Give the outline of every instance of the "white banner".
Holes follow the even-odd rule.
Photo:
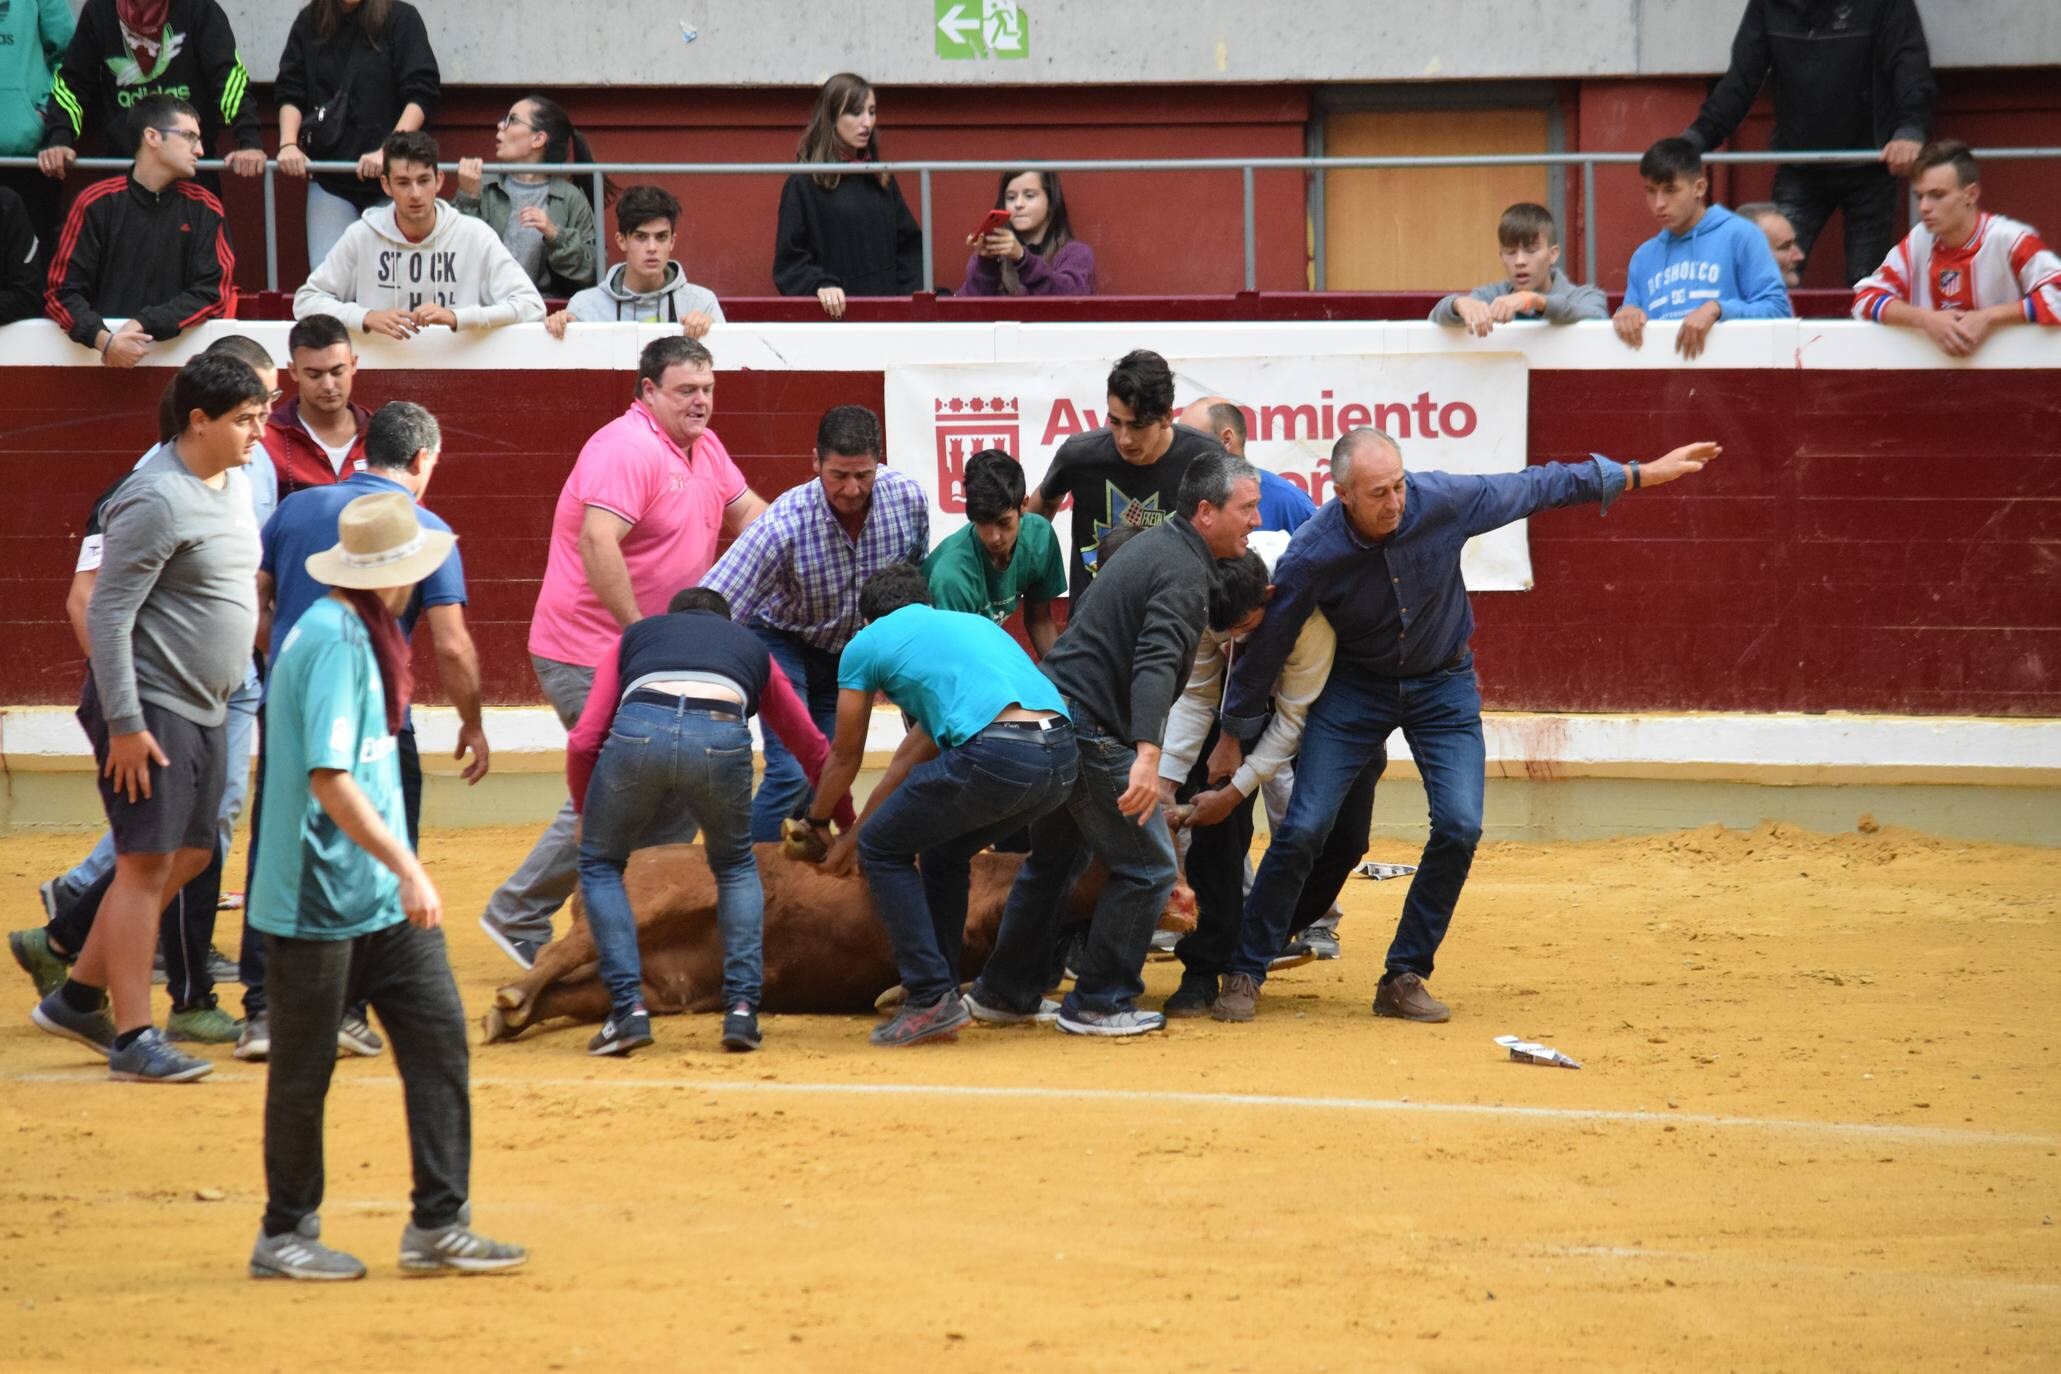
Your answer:
[[[1356,426],[1377,425],[1400,442],[1407,467],[1467,473],[1511,472],[1527,465],[1527,367],[1520,353],[1169,359],[1176,375],[1176,410],[1205,394],[1229,397],[1247,413],[1247,458],[1296,484],[1320,504],[1330,496],[1329,453],[1338,435]],[[919,481],[930,495],[933,545],[965,525],[962,484],[965,459],[984,448],[1004,448],[1025,465],[1027,485],[1036,487],[1058,447],[1070,436],[1101,426],[1110,360],[890,367],[885,369],[885,423],[890,465]],[[1532,585],[1525,524],[1520,522],[1470,541],[1462,561],[1469,590],[1525,590]],[[1063,546],[1071,549],[1070,511],[1053,520]]]

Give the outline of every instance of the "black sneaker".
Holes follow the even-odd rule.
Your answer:
[[[588,1044],[589,1056],[624,1055],[654,1043],[651,1033],[649,1015],[640,1002],[625,1012],[612,1013]]]
[[[1190,971],[1183,974],[1177,989],[1163,1004],[1162,1011],[1167,1018],[1202,1017],[1208,1015],[1217,998],[1220,979],[1215,975],[1201,974]]]
[[[755,1010],[748,1002],[738,1001],[725,1015],[720,1043],[727,1051],[746,1052],[761,1048],[762,1038]]]

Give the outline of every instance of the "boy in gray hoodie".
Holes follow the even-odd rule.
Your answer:
[[[491,227],[437,198],[443,182],[435,140],[418,131],[392,134],[385,143],[383,186],[393,203],[370,208],[352,225],[294,296],[295,319],[324,313],[341,318],[348,329],[404,340],[433,325],[468,331],[543,319],[543,297]]]
[[[1477,337],[1486,337],[1496,325],[1522,319],[1542,319],[1554,325],[1609,317],[1604,293],[1592,285],[1574,285],[1558,267],[1561,253],[1554,217],[1542,206],[1523,201],[1506,209],[1498,225],[1499,250],[1509,278],[1441,299],[1429,315],[1431,323],[1464,326]]]
[[[606,273],[601,284],[573,294],[565,310],[553,313],[544,321],[548,333],[563,339],[568,322],[634,321],[644,323],[677,323],[687,338],[700,339],[725,318],[714,293],[688,281],[680,264],[672,259],[681,204],[669,193],[654,186],[640,185],[627,188],[615,203],[616,244],[625,259]]]

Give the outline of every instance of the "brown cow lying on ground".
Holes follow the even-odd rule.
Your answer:
[[[785,858],[775,842],[755,846],[764,892],[764,984],[761,1010],[777,1013],[865,1013],[899,980],[888,943],[863,876],[830,877],[811,865]],[[699,845],[648,848],[633,854],[623,877],[637,927],[647,1008],[654,1013],[721,1011],[722,947],[715,920],[715,882]],[[543,948],[528,975],[500,989],[485,1018],[485,1043],[514,1038],[532,1025],[556,1019],[598,1024],[610,1010],[583,906],[575,896],[573,923],[565,935]],[[973,857],[961,977],[975,976],[992,952],[1003,906],[1024,856],[987,851]],[[1086,922],[1104,879],[1097,864],[1073,888],[1063,920]],[[1178,886],[1160,925],[1185,931],[1194,928],[1193,894]]]

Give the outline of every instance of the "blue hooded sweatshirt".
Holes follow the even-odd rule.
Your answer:
[[[1721,305],[1721,319],[1788,318],[1793,314],[1778,266],[1760,227],[1720,206],[1711,206],[1686,236],[1664,230],[1636,250],[1629,264],[1624,304],[1639,307],[1653,320],[1679,320],[1713,299]]]

